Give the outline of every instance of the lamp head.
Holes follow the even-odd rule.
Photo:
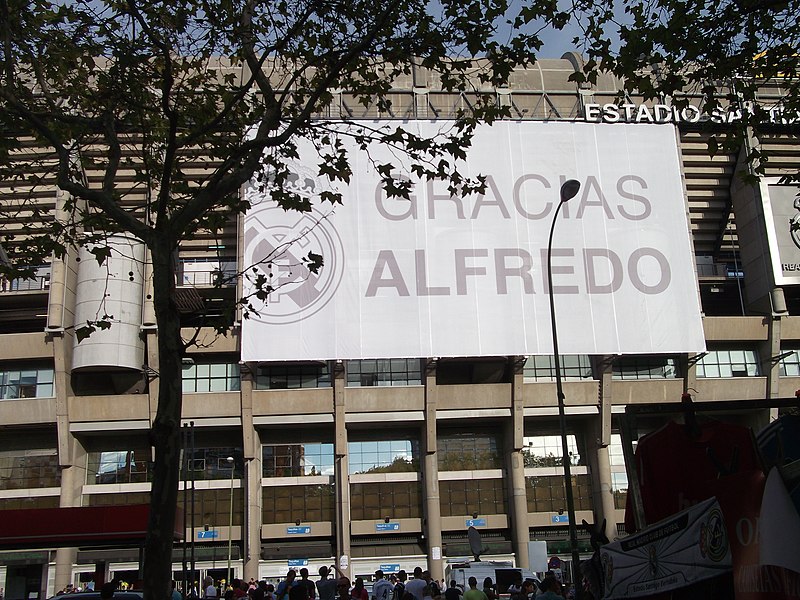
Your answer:
[[[234,458],[232,456],[228,456],[226,459],[226,460],[228,463],[232,463],[234,462]]]
[[[566,202],[576,196],[580,189],[581,185],[579,181],[574,179],[570,179],[563,183],[560,189],[560,199],[561,203]]]

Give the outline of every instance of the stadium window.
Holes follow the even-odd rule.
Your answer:
[[[48,398],[54,396],[54,369],[48,366],[26,365],[0,367],[0,400],[29,398]]]
[[[138,449],[90,452],[88,455],[87,484],[93,484],[143,483],[150,480],[150,463],[151,457],[149,448],[143,447]]]
[[[785,350],[780,362],[780,376],[785,377],[800,377],[800,350],[794,349],[792,350]]]
[[[475,432],[454,433],[441,435],[438,441],[438,461],[439,469],[445,471],[478,470],[487,470],[503,468],[503,461],[499,449],[503,445],[496,434]]]
[[[554,356],[550,355],[528,356],[523,369],[524,381],[554,381],[556,376]],[[593,375],[590,357],[586,355],[560,355],[560,362],[562,377],[569,380],[580,380],[593,379]]]
[[[422,385],[421,373],[421,361],[417,359],[378,359],[376,360],[351,360],[346,362],[346,383],[347,387],[396,386]]]
[[[677,358],[672,356],[646,355],[624,355],[616,358],[613,363],[612,378],[620,380],[674,379],[680,376]]]
[[[189,393],[240,391],[240,373],[239,364],[235,362],[197,362],[197,363],[184,365],[182,373],[182,392]]]
[[[36,449],[32,450],[0,451],[0,490],[60,487],[61,471],[59,467],[56,449]]]
[[[563,460],[562,444],[560,435],[540,435],[538,436],[525,436],[523,440],[524,445],[523,449],[525,468],[562,466]],[[575,465],[583,464],[575,435],[567,434],[567,441],[568,451],[571,459],[570,464]]]
[[[417,472],[419,468],[419,447],[416,440],[406,439],[395,439],[391,440],[348,441],[349,474],[370,473],[405,472]]]
[[[297,443],[295,444],[270,444],[262,446],[262,477],[268,478],[277,477],[289,477],[333,475],[334,458],[333,443]]]
[[[760,376],[758,353],[753,349],[720,349],[718,350],[710,350],[697,362],[696,371],[698,378],[720,378],[749,377]]]
[[[259,365],[256,376],[256,389],[288,389],[321,388],[331,387],[330,369],[327,363],[306,363],[285,365],[279,364]]]

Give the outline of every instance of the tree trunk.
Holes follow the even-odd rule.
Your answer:
[[[173,259],[174,242],[162,235],[153,240],[150,247],[153,264],[153,289],[157,331],[159,363],[159,395],[156,415],[150,434],[150,441],[154,448],[154,460],[149,521],[145,544],[143,570],[144,600],[169,600],[171,594],[173,537],[180,471],[182,386],[181,382],[183,347],[180,332],[180,317],[173,296],[175,277],[173,270]]]

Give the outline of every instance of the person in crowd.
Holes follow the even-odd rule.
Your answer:
[[[337,580],[336,589],[336,600],[350,600],[350,582],[348,578],[343,576]]]
[[[462,592],[457,586],[456,580],[451,580],[450,585],[447,589],[444,594],[445,600],[461,600]]]
[[[289,589],[288,600],[310,600],[308,596],[308,588],[304,585],[302,585],[298,582],[293,586]]]
[[[305,586],[309,600],[316,600],[316,587],[313,581],[309,580],[309,572],[307,568],[304,567],[300,569],[300,580],[298,581],[298,585]]]
[[[405,584],[405,591],[412,594],[416,600],[423,600],[423,591],[427,584],[427,583],[423,577],[423,570],[420,566],[414,568],[414,578]]]
[[[491,577],[486,577],[483,582],[483,591],[486,595],[489,600],[497,600],[498,596],[494,587],[493,581]]]
[[[405,587],[407,579],[407,575],[406,571],[401,569],[398,573],[396,579],[394,591],[394,600],[404,600],[405,591]]]
[[[362,578],[357,577],[354,582],[353,588],[350,593],[352,600],[369,600],[369,596],[364,586],[364,582]]]
[[[383,571],[379,569],[375,571],[375,580],[373,584],[373,594],[372,596],[373,600],[393,600],[394,586],[385,577]]]
[[[542,593],[537,596],[537,600],[563,600],[562,587],[561,583],[554,576],[546,576],[539,585],[539,587]]]
[[[488,600],[485,593],[477,588],[477,580],[474,576],[470,576],[468,580],[469,589],[464,593],[464,600]]]
[[[217,589],[214,585],[214,579],[210,576],[205,576],[203,583],[203,599],[216,599],[218,596]]]
[[[296,584],[296,572],[292,569],[288,570],[288,571],[285,579],[279,583],[275,594],[276,600],[288,600],[289,596],[289,592]]]

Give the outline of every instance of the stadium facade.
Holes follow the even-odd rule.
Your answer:
[[[503,136],[475,149],[483,166],[514,162],[517,137],[537,169],[497,177],[496,194],[466,208],[448,198],[414,208],[450,211],[470,228],[469,250],[443,260],[441,239],[454,225],[415,219],[407,241],[359,239],[365,228],[337,226],[338,238],[311,226],[311,237],[335,255],[354,239],[374,254],[346,266],[368,282],[339,303],[321,298],[333,288],[346,290],[352,271],[338,273],[335,284],[319,279],[317,308],[299,285],[282,290],[274,319],[237,320],[225,338],[204,328],[184,365],[185,479],[194,481],[180,496],[198,569],[220,579],[230,559],[238,576],[277,578],[292,566],[318,567],[336,562],[355,576],[427,565],[441,579],[445,562],[470,556],[466,529],[472,524],[482,532],[487,556],[510,558],[527,567],[530,541],[545,541],[548,556],[570,557],[548,311],[531,301],[546,298],[539,258],[517,225],[514,242],[487,246],[474,216],[481,213],[550,225],[549,213],[535,219],[536,207],[513,200],[528,185],[555,195],[562,177],[582,180],[586,212],[599,211],[631,227],[617,231],[585,219],[574,233],[580,207],[559,223],[560,273],[581,278],[579,293],[557,296],[577,521],[607,522],[610,537],[622,531],[628,482],[623,455],[626,406],[640,407],[634,437],[659,427],[668,417],[654,409],[689,392],[698,401],[719,403],[724,418],[757,430],[776,415],[780,398],[792,398],[800,383],[800,249],[792,219],[800,220],[798,188],[779,184],[779,177],[800,170],[800,145],[777,107],[771,132],[747,143],[773,151],[764,180],[748,185],[737,174],[748,169],[739,154],[707,152],[708,120],[721,128],[736,114],[733,109],[706,115],[700,98],[691,98],[687,109],[620,96],[619,82],[608,76],[589,87],[568,81],[581,59],[572,54],[515,72],[508,87],[491,91],[512,113]],[[0,509],[146,505],[151,456],[147,432],[156,410],[158,361],[145,255],[138,243],[120,236],[108,268],[99,268],[85,250],[41,266],[36,280],[3,281],[0,304]],[[226,280],[287,238],[248,215],[214,238],[200,235],[180,247],[175,295],[188,336],[221,306],[242,293],[242,280]],[[97,570],[128,581],[137,579],[138,549],[135,544],[53,548],[44,542],[41,547],[0,551],[0,586],[9,600],[48,596],[68,582],[90,581]],[[441,92],[433,75],[420,68],[394,86],[392,113],[377,114],[340,93],[329,116],[428,123],[452,118],[471,98]],[[602,305],[602,291],[616,286],[614,256],[620,257],[620,287],[632,287],[653,298],[666,268],[670,284],[658,313]],[[72,326],[95,316],[102,301],[108,314],[128,315],[108,331],[77,344]],[[628,179],[612,169],[623,162],[662,178],[657,184]],[[383,210],[398,228],[408,209],[374,199],[359,203]],[[569,253],[597,233],[608,238],[595,254]],[[549,158],[552,132],[570,140],[562,154]],[[765,85],[760,102],[778,107],[781,89]],[[654,252],[631,267],[630,259],[645,240]],[[642,198],[672,201],[665,218]],[[3,183],[2,198],[13,200],[27,191]],[[586,264],[611,264],[611,279],[603,279]],[[36,198],[57,211],[58,189]],[[175,579],[181,579],[183,546],[175,546]],[[408,306],[393,301],[414,295],[410,331]],[[549,179],[537,166],[552,159]],[[730,400],[753,401],[724,411]],[[589,551],[588,536],[580,535],[581,552]],[[625,201],[614,205],[605,186]],[[24,216],[3,225],[19,229]]]

